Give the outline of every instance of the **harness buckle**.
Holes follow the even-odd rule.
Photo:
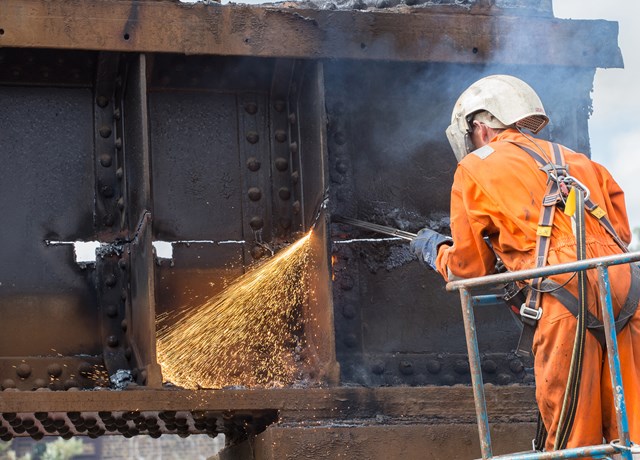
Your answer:
[[[522,317],[537,321],[541,318],[543,312],[542,308],[535,309],[533,308],[527,307],[525,303],[523,303],[520,308],[520,314]]]

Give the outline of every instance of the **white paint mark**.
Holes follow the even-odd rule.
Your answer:
[[[245,240],[224,240],[220,241],[208,240],[178,240],[176,241],[154,241],[153,244],[158,259],[171,260],[173,257],[173,246],[176,244],[183,244],[188,246],[192,244],[214,244],[218,245],[231,244],[244,244]]]

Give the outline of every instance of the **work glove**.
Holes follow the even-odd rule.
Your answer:
[[[428,228],[424,228],[418,232],[417,237],[410,242],[410,249],[423,264],[436,271],[436,260],[438,248],[441,244],[453,244],[453,240],[451,238],[441,234]]]

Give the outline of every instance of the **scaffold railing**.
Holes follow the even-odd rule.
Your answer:
[[[479,434],[482,459],[519,460],[573,459],[580,458],[633,460],[635,453],[640,453],[640,448],[631,442],[619,359],[608,267],[613,265],[628,264],[640,261],[640,251],[542,267],[449,282],[446,286],[447,291],[459,291],[461,300],[464,325]],[[501,302],[499,295],[471,295],[471,289],[498,287],[507,283],[560,274],[576,272],[595,268],[598,273],[599,292],[607,349],[608,361],[612,384],[619,438],[611,443],[545,452],[532,451],[498,456],[493,456],[480,359],[473,307]]]

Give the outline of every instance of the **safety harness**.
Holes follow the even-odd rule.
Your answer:
[[[605,348],[603,324],[587,310],[587,281],[585,270],[577,272],[578,281],[578,294],[577,298],[562,286],[551,280],[538,277],[531,281],[525,301],[521,305],[519,313],[523,324],[523,329],[516,353],[523,357],[530,357],[535,328],[543,313],[540,303],[543,294],[548,293],[560,301],[578,319],[570,369],[559,422],[554,449],[565,449],[575,419],[586,335],[588,329]],[[547,187],[543,200],[537,229],[536,252],[536,268],[545,267],[549,252],[551,231],[556,208],[562,208],[567,215],[572,215],[576,240],[576,259],[582,260],[586,258],[585,209],[599,221],[625,253],[627,248],[623,241],[619,238],[607,217],[605,211],[589,199],[589,190],[577,179],[569,174],[569,166],[565,163],[562,149],[558,144],[550,143],[554,159],[550,162],[529,147],[509,140],[532,157],[547,176]],[[640,299],[640,270],[632,265],[632,281],[626,301],[616,321],[616,331],[621,330],[633,315]],[[539,417],[534,449],[540,450],[545,446],[547,433],[544,425]]]

